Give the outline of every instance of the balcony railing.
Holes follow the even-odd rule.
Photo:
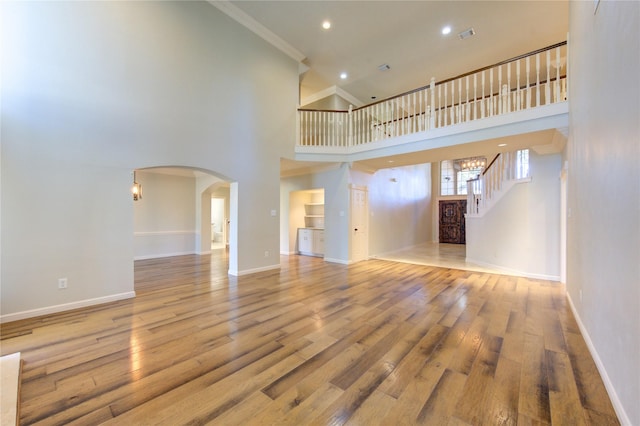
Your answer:
[[[370,143],[492,117],[566,101],[567,97],[566,62],[567,50],[566,41],[453,78],[438,82],[433,77],[429,85],[406,93],[359,108],[351,108],[347,111],[299,109],[299,147],[323,147],[339,149],[363,146]]]

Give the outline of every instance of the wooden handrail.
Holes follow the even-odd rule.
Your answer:
[[[531,52],[527,53],[490,65],[450,78],[436,82],[435,86],[442,85],[461,78],[512,62],[550,50],[559,47],[567,45],[567,41],[563,41],[546,47],[541,48]],[[353,111],[357,111],[363,109],[385,102],[405,96],[422,90],[426,90],[431,85],[426,85],[421,87],[404,92],[400,94],[396,95],[353,109]],[[345,113],[350,112],[347,110],[327,110],[305,109],[298,109],[298,111],[308,111]]]
[[[484,170],[483,169],[482,175],[484,176],[487,172],[492,166],[494,164],[501,154],[502,153],[498,153]]]

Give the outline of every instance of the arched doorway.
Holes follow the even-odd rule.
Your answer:
[[[157,259],[185,255],[211,255],[212,228],[211,223],[211,202],[212,194],[222,194],[228,201],[227,221],[231,224],[235,222],[233,215],[237,210],[233,200],[237,200],[237,185],[226,178],[208,170],[177,166],[144,168],[136,170],[136,181],[141,187],[141,196],[134,203],[134,260]],[[217,265],[224,265],[226,275],[237,262],[237,241],[234,234],[235,230],[230,226],[227,237],[228,245],[225,250],[225,262]]]

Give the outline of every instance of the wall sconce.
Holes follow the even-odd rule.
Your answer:
[[[137,183],[136,180],[136,173],[134,170],[133,175],[133,179],[134,181],[131,189],[133,197],[133,200],[136,201],[142,198],[142,189],[141,184]]]

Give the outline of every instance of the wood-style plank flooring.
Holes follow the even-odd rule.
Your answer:
[[[70,312],[1,325],[2,354],[20,351],[24,358],[20,424],[67,425],[191,425],[208,424],[235,425],[513,425],[517,424],[598,425],[618,424],[605,388],[566,301],[564,288],[558,283],[508,276],[375,260],[345,266],[305,256],[282,256],[282,270],[235,278],[227,276],[226,255],[221,251],[211,256],[188,256],[140,261],[135,264],[137,298]]]

